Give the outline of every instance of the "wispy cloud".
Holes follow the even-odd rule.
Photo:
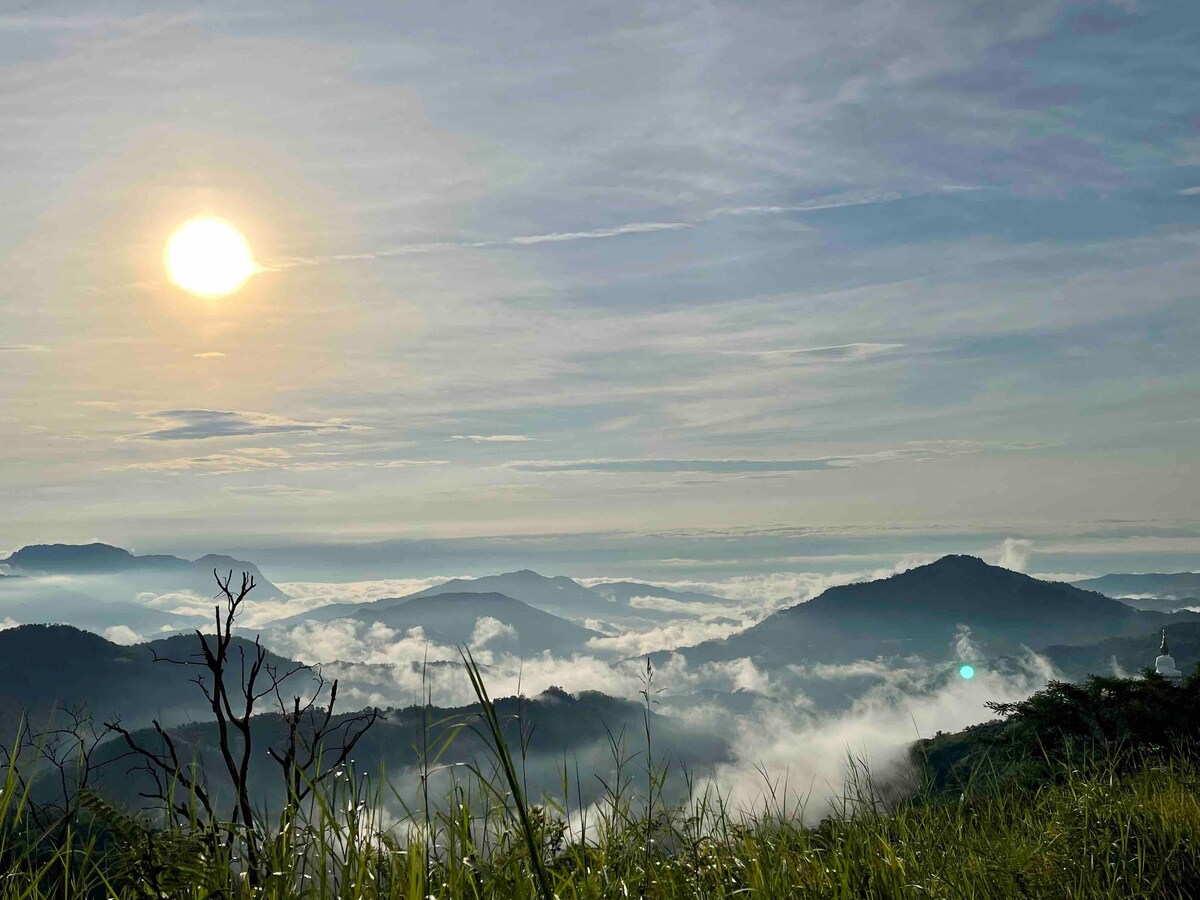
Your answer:
[[[601,239],[633,234],[642,234],[696,227],[697,222],[651,222],[627,223],[613,227],[571,232],[556,232],[517,236],[509,238],[479,241],[455,241],[421,242],[399,245],[381,250],[313,257],[291,257],[275,260],[263,266],[263,271],[275,271],[304,266],[316,266],[339,262],[369,261],[409,255],[461,250],[475,250]]]
[[[756,472],[797,472],[835,468],[835,458],[790,460],[702,459],[600,459],[525,461],[510,463],[508,467],[521,471],[545,473],[579,473],[586,472],[618,474],[684,473],[736,474]]]
[[[297,472],[323,472],[353,469],[401,469],[448,465],[450,461],[439,459],[346,459],[297,456],[283,450],[273,453],[256,452],[256,447],[229,453],[223,453],[130,463],[122,467],[127,470],[167,473],[195,472],[216,475],[227,475],[253,471],[278,470]],[[264,450],[275,450],[278,448],[260,448]]]
[[[715,616],[699,619],[677,620],[643,631],[627,631],[617,635],[592,638],[587,643],[588,649],[616,654],[622,657],[636,656],[686,646],[692,646],[706,641],[725,638],[754,624],[754,618],[736,619]]]
[[[163,441],[180,440],[201,440],[224,437],[292,433],[309,433],[354,430],[359,427],[336,420],[312,422],[300,421],[276,415],[252,412],[199,409],[176,409],[149,413],[148,417],[171,423],[166,427],[136,434],[132,437]]]
[[[287,499],[292,498],[298,499],[332,495],[334,492],[325,489],[276,484],[255,484],[257,485],[224,486],[223,492],[240,496],[256,496]]]
[[[273,459],[265,459],[243,454],[214,454],[165,460],[140,462],[128,464],[124,468],[132,470],[169,473],[202,472],[218,475],[232,474],[265,469],[285,468],[286,463]]]
[[[720,350],[721,355],[754,357],[766,360],[779,359],[790,359],[824,361],[855,361],[865,359],[903,348],[905,344],[895,343],[854,342],[845,344],[819,347],[795,348],[783,348],[763,350]]]
[[[979,441],[945,441],[913,442],[902,446],[869,453],[822,457],[789,459],[609,459],[550,460],[518,461],[508,463],[506,467],[519,471],[543,473],[658,474],[710,474],[717,475],[778,474],[841,469],[863,465],[903,460],[918,461],[980,452],[987,447],[1006,449],[1032,449],[1031,445],[1004,444],[986,445]]]
[[[541,233],[478,241],[440,241],[405,244],[375,251],[314,257],[291,257],[275,260],[264,266],[263,271],[282,270],[299,266],[313,266],[336,262],[366,261],[404,255],[456,250],[533,246],[544,244],[594,240],[696,228],[723,217],[771,216],[886,203],[900,200],[912,195],[894,191],[861,191],[820,197],[797,203],[782,205],[752,205],[716,208],[696,217],[670,221],[629,222],[613,226],[569,231]],[[976,189],[969,187],[957,186],[945,189],[945,193]]]
[[[724,216],[764,215],[806,212],[885,203],[901,200],[913,195],[904,192],[885,190],[865,190],[817,197],[802,202],[784,205],[750,205],[735,207],[724,207],[713,210],[704,217],[705,221]],[[947,193],[982,189],[972,186],[948,186],[942,189]]]
[[[411,468],[431,466],[441,466],[449,464],[449,460],[435,459],[389,459],[385,460],[372,460],[348,462],[341,465],[347,467],[360,467],[389,469],[398,468]],[[334,463],[331,467],[340,465]]]
[[[538,439],[520,434],[493,434],[491,435],[452,435],[451,440],[465,440],[477,443],[515,443],[536,441]]]
[[[647,222],[629,223],[613,227],[571,232],[560,232],[514,237],[505,241],[489,242],[471,245],[480,247],[493,246],[520,246],[615,237],[632,234],[643,234],[694,227],[696,223],[680,221],[676,222]]]
[[[0,343],[0,352],[26,352],[41,353],[50,352],[50,348],[46,346],[38,344],[8,344]]]
[[[219,351],[207,351],[193,354],[194,358],[205,359],[225,358],[226,354]]]

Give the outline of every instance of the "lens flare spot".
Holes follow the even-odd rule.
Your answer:
[[[968,664],[965,664],[960,667],[959,672],[960,677],[967,680],[974,678],[976,673],[974,667]]]

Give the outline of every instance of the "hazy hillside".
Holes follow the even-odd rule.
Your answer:
[[[32,576],[106,576],[118,579],[133,592],[163,592],[187,590],[212,595],[215,591],[213,572],[249,572],[257,582],[255,599],[286,598],[286,594],[264,577],[253,563],[221,555],[209,554],[192,561],[168,555],[137,556],[124,549],[101,543],[84,545],[56,544],[26,546],[0,561],[14,574]]]
[[[141,727],[157,716],[164,722],[177,723],[211,715],[211,711],[194,681],[197,669],[153,661],[155,655],[188,660],[198,652],[195,634],[185,634],[144,644],[121,646],[92,633],[68,626],[27,625],[0,631],[0,694],[3,710],[28,710],[32,715],[58,705],[74,706],[85,703],[98,720],[118,714],[128,726]],[[285,670],[295,663],[269,653],[267,661]],[[296,675],[292,690],[301,690],[308,682],[308,675]],[[234,659],[239,646],[251,647],[251,642],[234,637]],[[17,722],[3,721],[2,734],[8,736]]]
[[[90,595],[63,585],[60,580],[11,576],[0,580],[0,620],[9,620],[22,624],[69,624],[91,631],[101,632],[118,625],[135,626],[141,632],[173,631],[193,628],[202,621],[196,617],[171,613],[129,600],[116,600]]]
[[[1097,591],[1111,597],[1147,596],[1168,599],[1200,598],[1200,573],[1180,572],[1181,573],[1110,574],[1095,578],[1074,582],[1075,586],[1089,590]]]
[[[754,627],[723,640],[713,641],[679,651],[696,662],[747,657],[775,666],[791,662],[845,662],[860,658],[895,657],[917,654],[938,658],[949,658],[959,626],[969,626],[977,643],[988,656],[1018,652],[1021,644],[1037,648],[1049,643],[1080,642],[1121,634],[1150,621],[1160,621],[1110,598],[1064,584],[1044,582],[967,556],[951,556],[882,580],[832,587],[815,599],[775,613]]]
[[[1114,637],[1083,645],[1054,645],[1046,647],[1043,652],[1070,678],[1082,678],[1091,675],[1135,674],[1148,667],[1152,667],[1160,645],[1161,630],[1155,629],[1128,636]],[[1185,674],[1191,674],[1200,662],[1200,620],[1173,621],[1167,628],[1169,648],[1178,668]]]
[[[1076,683],[1054,682],[1020,701],[993,706],[994,719],[961,730],[918,740],[909,751],[912,759],[923,772],[928,787],[949,793],[951,802],[960,802],[964,792],[987,793],[1016,782],[1034,788],[1086,767],[1088,759],[1112,759],[1120,753],[1124,765],[1149,759],[1160,765],[1175,757],[1192,757],[1200,731],[1200,717],[1196,713],[1200,684],[1194,677],[1175,683],[1159,678],[1096,676]]]
[[[578,649],[598,633],[499,593],[464,593],[418,596],[396,603],[385,601],[360,607],[347,617],[362,621],[382,623],[396,629],[405,630],[421,627],[432,642],[445,645],[477,645],[482,642],[492,648],[527,654],[548,650],[558,653],[568,653]],[[497,629],[479,624],[486,619],[496,620],[503,628]]]
[[[597,583],[591,586],[590,590],[614,602],[631,607],[635,599],[664,599],[686,604],[713,605],[727,605],[733,602],[725,598],[697,592],[673,590],[646,583],[626,581]],[[654,609],[651,605],[639,605],[638,610]]]
[[[638,766],[639,736],[644,725],[642,705],[595,692],[568,693],[553,688],[533,698],[498,698],[495,706],[510,746],[525,745],[527,757],[524,773],[531,796],[556,793],[564,758],[573,771],[577,763],[586,772],[608,770],[612,764],[610,739],[622,746],[631,773]],[[399,796],[413,801],[419,789],[419,778],[412,768],[419,763],[423,729],[428,722],[430,745],[436,745],[439,737],[476,717],[480,708],[474,704],[457,708],[419,707],[388,709],[357,746],[354,754],[358,772],[386,772]],[[657,757],[670,758],[678,765],[701,771],[730,758],[725,739],[667,716],[650,713]],[[280,738],[281,722],[277,715],[256,717],[251,739],[264,751],[254,755],[251,772],[263,800],[277,799],[277,769],[267,757],[264,749]],[[204,721],[173,730],[180,744],[197,753],[211,770],[218,766],[216,726]],[[450,766],[487,758],[481,734],[469,727],[460,729],[439,760],[445,780]],[[130,805],[139,805],[137,791],[143,787],[136,772],[128,775],[119,765],[100,775],[103,791]],[[579,787],[584,804],[596,800],[605,788],[596,778],[588,777]],[[110,742],[101,749],[98,763],[123,752],[120,743]],[[139,740],[153,746],[156,736],[148,729],[136,735]],[[355,714],[348,711],[334,721]]]
[[[565,576],[547,577],[530,570],[512,572],[473,579],[453,579],[397,601],[379,601],[384,604],[398,604],[410,599],[442,594],[481,593],[499,593],[560,617],[582,621],[588,618],[604,619],[611,618],[614,612],[614,605],[599,595]]]
[[[1174,613],[1183,610],[1189,610],[1200,609],[1200,597],[1165,598],[1138,596],[1120,596],[1113,598],[1135,609],[1145,611],[1165,613]]]
[[[634,597],[649,596],[690,603],[715,603],[728,602],[707,595],[673,591],[629,582],[606,583],[603,590],[590,589],[565,576],[547,577],[531,570],[519,571],[470,579],[452,579],[408,596],[383,599],[355,607],[342,603],[331,604],[281,620],[277,624],[288,625],[306,621],[323,622],[369,610],[374,614],[383,609],[400,605],[414,599],[450,594],[499,594],[512,598],[541,611],[580,623],[590,620],[625,624],[633,626],[645,625],[697,613],[677,609],[657,609],[651,604],[634,606],[628,601]]]

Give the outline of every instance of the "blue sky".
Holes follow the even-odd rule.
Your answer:
[[[953,544],[987,546],[1004,536],[1032,539],[1058,571],[1157,564],[1194,569],[1200,538],[1196,517],[1200,313],[1200,12],[1193,3],[936,3],[871,2],[411,4],[207,4],[152,12],[144,3],[5,5],[0,22],[0,464],[6,511],[0,545],[94,539],[177,552],[365,541],[514,540],[512,556],[533,554],[528,536],[576,534],[617,549],[645,534],[727,534],[753,558],[780,558],[744,536],[766,527],[856,535],[875,556]],[[162,272],[162,246],[179,223],[200,214],[224,216],[245,232],[263,269],[241,292],[217,302],[184,295]]]

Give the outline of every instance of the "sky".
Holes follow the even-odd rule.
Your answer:
[[[1034,570],[1086,573],[1200,566],[1197,476],[1200,372],[1200,7],[1188,2],[828,2],[260,4],[8,3],[0,8],[0,471],[5,503],[0,546],[97,539],[150,552],[250,551],[306,577],[320,574],[315,558],[385,574],[456,574],[530,560],[557,570],[683,576],[886,564],[906,555],[1023,546]],[[190,296],[166,278],[162,249],[175,228],[198,214],[225,217],[245,234],[261,269],[240,292],[218,300]]]

